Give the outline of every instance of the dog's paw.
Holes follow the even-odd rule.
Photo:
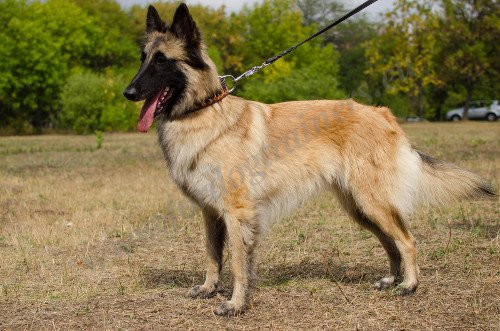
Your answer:
[[[243,307],[241,306],[236,305],[232,302],[230,301],[226,301],[221,304],[214,310],[214,314],[218,316],[222,316],[226,317],[237,316],[243,313]]]
[[[376,282],[374,285],[375,288],[380,291],[384,290],[394,285],[396,281],[396,278],[393,276],[388,276],[390,277],[385,277]]]
[[[217,290],[215,287],[210,289],[208,289],[200,285],[195,286],[189,290],[188,295],[189,297],[194,299],[197,298],[206,299],[211,298],[217,295]]]
[[[415,293],[416,290],[418,285],[417,283],[413,284],[407,284],[403,282],[395,287],[392,291],[392,294],[402,296],[407,296]]]

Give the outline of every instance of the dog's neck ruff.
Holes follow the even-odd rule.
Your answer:
[[[191,114],[198,111],[213,105],[220,102],[221,101],[226,97],[229,95],[229,91],[226,85],[222,83],[222,88],[217,92],[216,93],[205,100],[194,105],[186,114]]]

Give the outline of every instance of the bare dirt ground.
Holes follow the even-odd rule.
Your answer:
[[[419,243],[420,287],[415,295],[403,298],[395,296],[390,291],[378,292],[371,285],[387,273],[388,265],[384,252],[375,239],[350,221],[330,194],[318,197],[289,217],[278,223],[259,250],[258,268],[259,278],[251,307],[243,316],[229,319],[213,316],[212,311],[229,291],[231,279],[228,265],[224,270],[224,292],[211,300],[190,300],[185,295],[190,287],[202,281],[204,260],[203,231],[200,212],[184,198],[169,179],[155,135],[119,134],[106,135],[102,149],[97,150],[95,137],[55,136],[0,138],[0,329],[131,329],[254,329],[412,330],[418,329],[477,330],[500,330],[500,214],[498,201],[465,202],[432,210],[422,207],[409,224]],[[461,123],[457,124],[420,124],[403,126],[414,146],[426,154],[451,161],[477,172],[490,180],[498,191],[500,159],[500,123]]]

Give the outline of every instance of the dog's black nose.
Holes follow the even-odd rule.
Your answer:
[[[127,88],[123,94],[128,100],[133,101],[137,101],[138,97],[138,92],[136,88],[131,86]]]

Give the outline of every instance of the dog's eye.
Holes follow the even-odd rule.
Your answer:
[[[163,54],[159,54],[157,57],[157,63],[160,64],[164,64],[168,62],[168,60]]]
[[[141,53],[141,59],[140,57],[141,62],[144,62],[146,58],[146,53],[144,52]]]

